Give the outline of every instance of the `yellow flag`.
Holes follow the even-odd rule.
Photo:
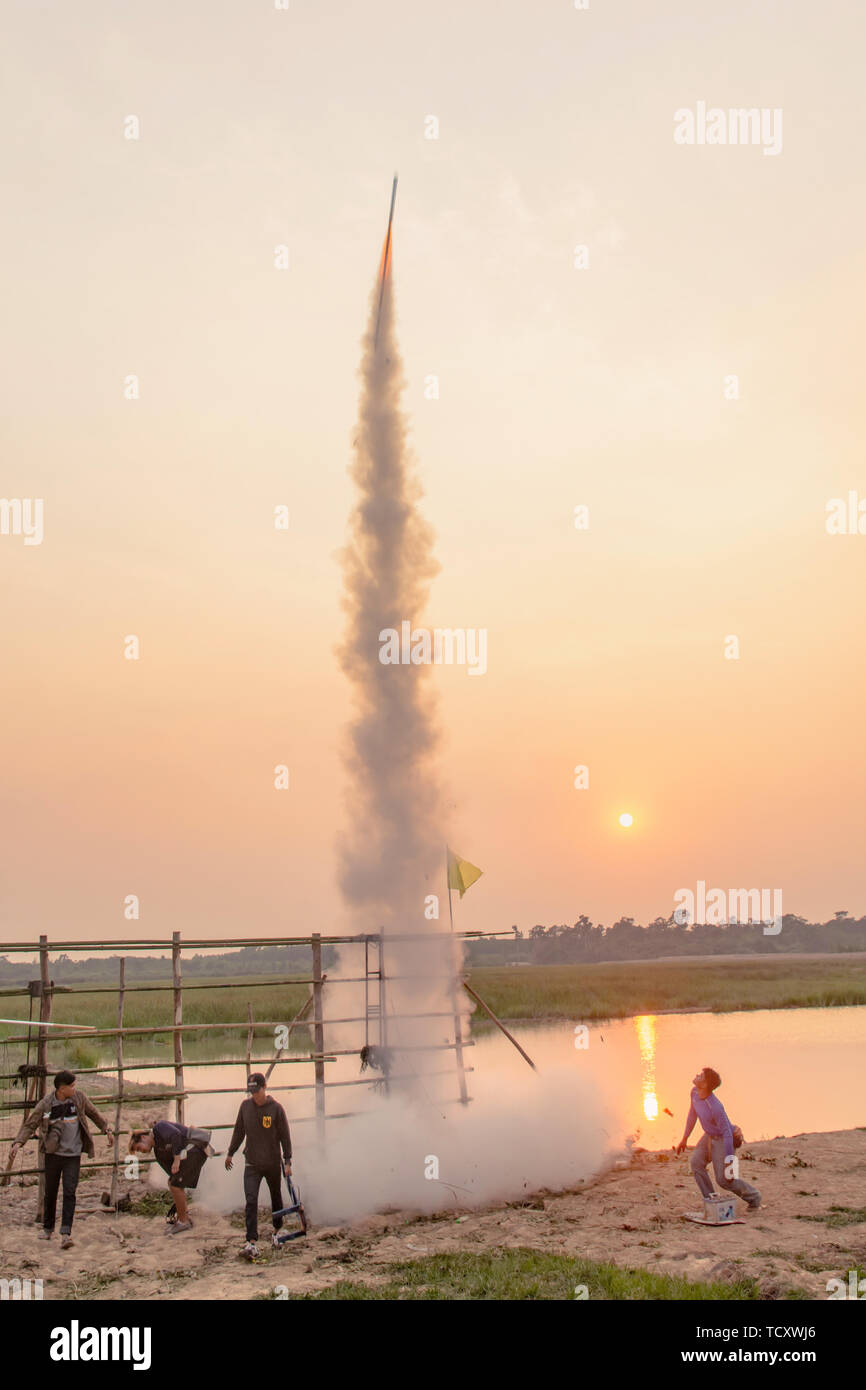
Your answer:
[[[455,853],[448,848],[448,883],[450,888],[458,890],[461,899],[468,888],[481,876],[483,871],[464,859],[459,858]]]

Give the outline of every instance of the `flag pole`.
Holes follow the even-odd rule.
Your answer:
[[[448,894],[449,915],[450,923],[450,928],[453,934],[454,926],[450,878],[449,851],[447,843],[445,847],[446,867],[446,882]]]
[[[458,1078],[461,1104],[467,1105],[469,1099],[465,1071],[463,1048],[462,1027],[456,985],[453,972],[454,968],[453,949],[452,945],[452,959],[450,976],[452,1001],[454,1013],[455,1041],[455,1050],[458,1072]],[[449,850],[446,842],[445,849],[446,871],[446,882],[448,897],[450,928],[452,936],[454,931],[453,912],[450,878]]]

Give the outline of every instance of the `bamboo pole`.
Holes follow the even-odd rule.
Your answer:
[[[463,985],[466,990],[484,1010],[496,1025],[505,1035],[533,1070],[537,1070],[533,1061],[480,996],[464,980]]]
[[[100,1169],[113,1168],[113,1159],[103,1161],[81,1165],[81,1175],[82,1179],[88,1172]],[[22,1177],[35,1175],[45,1170],[35,1168],[17,1170],[16,1175]],[[152,1159],[147,1159],[139,1155],[139,1164],[149,1164],[157,1161]],[[79,1208],[76,1207],[76,1214]]]
[[[60,940],[54,943],[54,951],[69,954],[90,954],[100,952],[167,950],[170,945],[163,939],[138,938],[111,942]],[[307,946],[312,945],[312,937],[261,937],[263,938],[216,939],[212,938],[188,940],[185,944],[185,950],[209,950],[224,953],[229,950],[252,947]],[[322,945],[363,944],[366,935],[324,936],[316,934]],[[3,942],[3,954],[14,953],[38,954],[39,942]],[[391,941],[416,941],[420,939],[442,939],[441,932],[388,935]],[[512,934],[506,929],[492,932],[472,931],[457,933],[460,939],[506,937]]]
[[[322,1055],[324,1051],[322,957],[321,938],[317,933],[311,937],[313,988],[314,1035],[314,1051],[317,1055],[314,1066],[316,1092],[315,1097],[315,1108],[317,1124],[317,1135],[321,1145],[324,1141],[325,1093],[325,1069]]]
[[[41,992],[40,997],[40,1024],[50,1022],[51,1014],[51,995],[50,988],[48,942],[47,936],[41,934],[39,951]],[[48,1035],[45,1029],[40,1027],[38,1036],[37,1053],[37,1065],[40,1069],[34,1094],[37,1100],[45,1096],[48,1088],[47,1072],[47,1057]],[[40,1224],[43,1218],[44,1198],[44,1184],[45,1148],[41,1126],[37,1145],[38,1161],[41,1171],[38,1184],[37,1205],[37,1220]]]
[[[110,1193],[110,1202],[113,1207],[116,1203],[118,1172],[120,1157],[120,1131],[124,1082],[123,1025],[125,982],[125,958],[121,957],[119,964],[119,975],[117,1017],[118,1034],[116,1047],[118,1092],[115,1113],[113,1166]]]
[[[174,1013],[173,1046],[174,1055],[175,1089],[182,1093],[184,1089],[182,1028],[183,1019],[182,1014],[181,940],[180,933],[175,931],[172,935],[172,962]],[[176,1122],[181,1126],[184,1122],[184,1103],[183,1094],[178,1094],[176,1101]]]
[[[378,937],[379,991],[380,1021],[380,1039],[384,1056],[388,1058],[387,1002],[386,980],[384,960],[384,932],[380,930]],[[390,1082],[387,1069],[383,1074],[384,1093],[389,1094],[390,1090]]]
[[[184,1071],[193,1068],[237,1065],[238,1060],[236,1056],[219,1059],[192,1060],[185,1055],[184,1062]],[[108,1065],[90,1068],[76,1068],[76,1076],[114,1076],[116,1069],[116,1061]],[[157,1062],[135,1062],[127,1069],[136,1072],[143,1070],[165,1070],[171,1065],[167,1060]],[[302,1054],[295,1057],[279,1055],[278,1060],[285,1065],[302,1065],[311,1060],[311,1054]],[[253,1066],[266,1067],[273,1061],[269,1056],[262,1059],[254,1059]],[[129,1099],[145,1102],[150,1098],[146,1092],[139,1096],[131,1092]],[[0,1081],[7,1079],[14,1081],[18,1079],[18,1072],[0,1074]],[[23,1108],[24,1102],[7,1102],[7,1108]],[[129,1037],[130,1033],[128,1029],[123,1036]]]
[[[252,1004],[248,1001],[248,1026],[245,1064],[246,1068],[245,1080],[245,1084],[252,1070],[252,1049],[255,1031],[254,1028]]]
[[[346,1049],[329,1048],[325,1053],[314,1052],[298,1058],[283,1058],[286,1064],[297,1062],[324,1060],[332,1060],[336,1057],[357,1055],[359,1050],[357,1046]],[[448,1044],[396,1046],[394,1051],[423,1051],[454,1050],[456,1044]],[[151,1029],[140,1029],[134,1026],[124,1030],[124,1037],[136,1036],[149,1032],[174,1032],[173,1028]],[[185,1032],[195,1029],[206,1029],[225,1026],[227,1025],[186,1025],[176,1031]],[[89,1034],[88,1037],[109,1036],[116,1036],[117,1029]],[[476,1045],[472,1040],[464,1040],[461,1045],[463,1049]],[[170,1067],[170,1062],[166,1062],[153,1065],[159,1067]],[[230,1059],[226,1064],[237,1064],[237,1058]],[[100,1070],[110,1073],[114,1068],[104,1068]],[[246,1028],[248,1024],[228,1026]],[[320,1021],[323,1027],[328,1020],[322,1018]],[[150,1064],[142,1064],[143,1070]],[[282,1025],[264,1025],[265,1027]]]
[[[379,1084],[380,1078],[361,1077],[342,1081],[328,1083],[331,1089],[345,1087],[361,1086],[374,1087]],[[238,1088],[227,1088],[187,1092],[186,1095],[218,1095],[223,1094],[238,1095]],[[314,1083],[304,1083],[297,1085],[275,1086],[270,1089],[275,1093],[314,1089]],[[418,1081],[417,1072],[392,1074],[391,1081]],[[452,1069],[442,1069],[424,1073],[424,1079],[454,1075]],[[209,1124],[202,1122],[204,1127],[215,1129],[233,1129],[233,1123],[225,1124],[219,1123]],[[291,1124],[311,1122],[317,1118],[313,1116],[294,1117]],[[174,1092],[166,1095],[151,1097],[152,1100],[169,1099],[174,1098]],[[0,1138],[0,1143],[14,1143],[14,1137]],[[116,1096],[102,1098],[105,1103],[116,1100]],[[121,1130],[121,1134],[131,1134],[133,1130]],[[475,1069],[470,1066],[465,1069],[470,1073]],[[334,1115],[328,1114],[327,1119],[333,1119]],[[112,1166],[112,1162],[108,1162],[105,1166]],[[88,1164],[88,1168],[98,1165]]]
[[[249,1025],[247,1021],[224,1021],[226,1022],[179,1024],[156,1026],[141,1026],[134,1024],[127,1025],[123,1030],[126,1036],[143,1036],[178,1032],[182,1033],[202,1031],[246,1031]],[[87,1026],[86,1039],[110,1037],[116,1036],[118,1030],[114,1028],[97,1029]],[[283,1020],[264,1021],[257,1022],[255,1026],[257,1033],[269,1032],[283,1024]],[[52,1041],[67,1040],[71,1038],[81,1039],[82,1032],[53,1033]],[[26,1035],[11,1035],[2,1040],[7,1044],[25,1042]],[[322,982],[328,977],[322,976]]]
[[[290,1035],[293,1029],[301,1023],[304,1017],[308,1012],[313,1002],[312,992],[289,1025],[288,1034]],[[284,1048],[280,1048],[273,1059],[270,1063],[265,1074],[265,1080],[268,1081],[277,1063],[281,1058]]]
[[[242,982],[246,989],[263,988],[290,985],[311,985],[313,980],[292,977],[269,979],[260,981],[236,979],[225,983],[195,983],[184,982],[184,992],[196,990],[237,989]],[[116,993],[116,986],[86,986],[57,985],[55,981],[53,988],[54,995],[62,995]],[[171,992],[174,987],[172,982],[161,984],[128,985],[126,991],[129,995],[134,992]],[[7,991],[6,993],[27,996],[30,990],[26,989]],[[0,990],[0,998],[4,992]]]
[[[463,1104],[468,1104],[468,1091],[466,1083],[463,1053],[462,1022],[459,1009],[455,978],[452,974],[449,984],[449,989],[453,1010],[458,1078],[460,1099]],[[449,912],[450,928],[452,939],[454,932],[454,924],[450,877],[449,853],[447,843],[445,849],[446,875],[446,881]],[[452,967],[456,968],[452,955]]]

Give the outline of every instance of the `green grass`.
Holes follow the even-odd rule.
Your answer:
[[[826,1213],[818,1215],[798,1215],[797,1219],[825,1224],[829,1228],[836,1228],[859,1224],[866,1224],[866,1207],[854,1208],[832,1205]]]
[[[65,1055],[70,1065],[74,1068],[91,1068],[99,1065],[99,1054],[93,1045],[88,1046],[82,1043],[67,1043],[65,1050]]]
[[[775,1247],[771,1247],[764,1249],[756,1249],[753,1253],[754,1257],[772,1258],[795,1264],[807,1273],[822,1273],[826,1268],[826,1262],[818,1262],[804,1254],[791,1252]]]
[[[866,959],[800,959],[790,957],[704,962],[699,959],[582,965],[487,967],[474,969],[469,981],[501,1019],[606,1019],[676,1010],[716,1012],[866,1004]]]
[[[233,983],[233,988],[187,988],[183,994],[184,1022],[194,1024],[247,1023],[247,1003],[252,1003],[255,1018],[289,1023],[309,995],[308,987],[301,984],[284,985],[269,983],[269,976],[244,978],[233,982],[222,979],[221,984]],[[86,1023],[97,1028],[116,1028],[117,993],[107,993],[55,994],[52,1004],[52,1023]],[[173,1017],[172,991],[140,991],[127,992],[124,1003],[124,1027],[170,1025]],[[196,986],[217,983],[196,977],[188,982]],[[231,1036],[245,1039],[245,1032],[236,1029]]]
[[[242,1060],[246,1047],[246,1028],[220,1030],[219,1023],[247,1023],[249,1002],[256,1019],[289,1024],[308,997],[309,988],[301,984],[273,984],[271,976],[238,979],[228,988],[186,989],[183,996],[184,1023],[209,1025],[208,1030],[184,1033],[184,1054],[190,1061],[235,1056]],[[113,992],[54,994],[52,1005],[51,1024],[86,1024],[98,1029],[114,1029],[117,1025],[117,995]],[[49,1071],[65,1066],[75,1070],[113,1062],[115,1054],[115,1038],[81,1038],[49,1042]],[[172,991],[127,992],[124,1010],[125,1028],[171,1026],[173,1015]],[[127,1065],[133,1059],[172,1062],[171,1033],[136,1035],[133,1031],[124,1038]],[[273,1055],[273,1029],[259,1026],[254,1037],[253,1056],[257,1061]],[[298,1026],[291,1034],[289,1051],[310,1051],[310,1031]],[[8,1061],[12,1067],[24,1060],[23,1044],[8,1049]],[[21,1033],[21,1029],[13,1025],[1,1025],[0,1038]],[[10,1017],[27,1011],[18,1000],[8,1012]],[[194,985],[216,983],[195,977]],[[263,987],[251,988],[258,981]]]
[[[173,1203],[170,1194],[166,1191],[158,1190],[156,1191],[149,1191],[131,1205],[129,1214],[150,1218],[165,1217]]]
[[[448,1253],[383,1266],[384,1282],[370,1286],[345,1279],[326,1289],[288,1296],[294,1301],[425,1301],[576,1300],[575,1288],[586,1286],[589,1300],[756,1300],[762,1297],[754,1280],[743,1279],[735,1283],[692,1283],[681,1277],[663,1275],[644,1270],[625,1270],[613,1265],[521,1248],[481,1253]]]

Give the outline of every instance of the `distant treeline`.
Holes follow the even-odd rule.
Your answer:
[[[182,978],[257,975],[301,975],[308,979],[312,967],[310,946],[280,946],[248,947],[215,955],[196,954],[182,959]],[[60,953],[50,955],[50,975],[56,984],[73,984],[79,981],[114,983],[118,980],[120,955],[70,956]],[[171,979],[171,958],[130,954],[126,956],[126,979],[130,982]],[[38,962],[20,963],[0,955],[0,982],[19,986],[39,977]],[[322,949],[323,968],[327,969],[336,960],[336,949],[326,944]]]
[[[793,914],[783,915],[781,931],[774,935],[765,934],[761,923],[679,925],[673,917],[653,919],[646,927],[625,916],[609,927],[593,923],[584,914],[572,925],[535,926],[526,934],[512,927],[513,937],[471,942],[470,961],[477,965],[492,965],[516,962],[541,965],[651,959],[668,956],[693,956],[725,954],[838,953],[866,951],[866,917],[855,919],[838,912],[830,922],[813,923]]]
[[[779,934],[765,935],[761,924],[680,925],[672,918],[657,918],[644,927],[627,916],[607,927],[581,915],[573,925],[533,926],[527,934],[512,927],[512,936],[468,942],[469,962],[476,965],[519,963],[544,965],[728,954],[833,953],[866,952],[866,917],[855,919],[841,913],[826,923],[811,923],[791,913],[784,916]],[[253,946],[214,955],[183,955],[182,977],[302,976],[308,979],[311,968],[310,946]],[[50,973],[56,984],[117,982],[120,954],[74,957],[51,954]],[[130,983],[172,978],[168,957],[126,955],[126,978]],[[38,962],[19,962],[0,955],[0,985],[21,985],[39,977]],[[322,950],[323,968],[332,968],[338,954],[335,947],[325,944]]]

